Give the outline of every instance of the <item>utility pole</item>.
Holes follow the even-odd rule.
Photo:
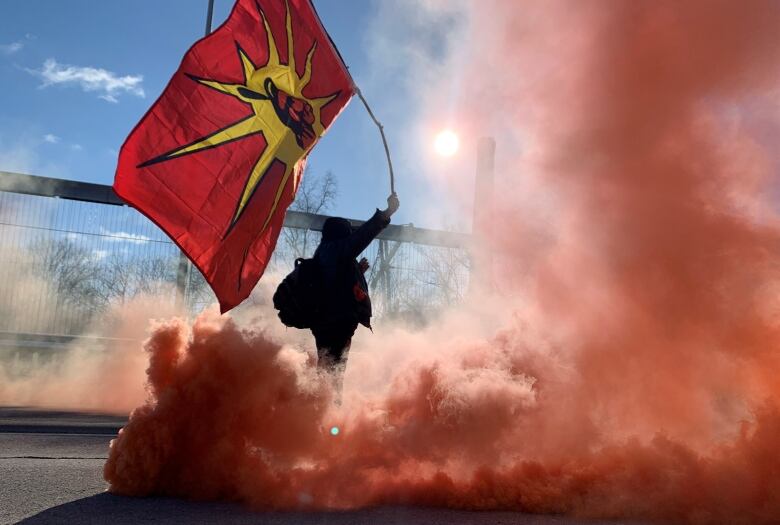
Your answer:
[[[189,285],[192,268],[192,263],[184,253],[180,251],[176,279],[176,287],[177,291],[176,298],[176,306],[186,308],[187,297],[187,293]],[[206,23],[204,37],[208,36],[211,32],[212,27],[214,0],[208,0]]]
[[[477,145],[477,155],[472,234],[473,240],[471,257],[472,263],[470,289],[491,290],[493,286],[492,266],[493,260],[489,245],[489,233],[494,226],[493,206],[494,202],[495,154],[496,143],[492,137],[481,137]]]

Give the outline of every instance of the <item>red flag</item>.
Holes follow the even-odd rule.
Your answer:
[[[121,149],[114,185],[117,194],[160,226],[196,265],[214,290],[223,312],[236,306],[249,295],[266,268],[281,230],[286,209],[292,201],[301,178],[307,154],[354,94],[354,84],[309,0],[238,0],[225,24],[190,49],[163,93],[129,135]]]

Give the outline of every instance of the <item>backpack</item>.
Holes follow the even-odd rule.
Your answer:
[[[297,258],[295,262],[295,268],[279,285],[273,296],[274,308],[279,311],[278,315],[282,323],[289,327],[293,327],[302,329],[311,328],[320,313],[324,285],[321,270],[318,263],[313,259]]]

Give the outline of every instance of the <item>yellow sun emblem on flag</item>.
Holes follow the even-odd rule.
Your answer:
[[[257,134],[263,134],[267,145],[250,172],[232,218],[228,231],[233,227],[240,217],[256,189],[275,160],[284,164],[284,173],[275,193],[273,203],[261,229],[265,230],[277,208],[297,161],[305,155],[324,132],[320,116],[322,108],[338,96],[338,92],[329,96],[309,99],[303,93],[304,88],[310,83],[312,72],[312,62],[317,42],[313,43],[307,54],[303,75],[299,76],[297,72],[294,49],[294,42],[289,5],[286,1],[287,64],[282,63],[272,32],[264,13],[258,4],[258,9],[267,35],[268,59],[265,65],[257,67],[236,41],[237,52],[243,69],[244,82],[238,84],[189,76],[192,80],[250,105],[253,113],[244,118],[193,142],[142,163],[141,167],[173,159],[223,145]]]

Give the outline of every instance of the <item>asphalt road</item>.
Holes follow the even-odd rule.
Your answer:
[[[20,408],[0,408],[0,523],[47,524],[51,523],[120,525],[143,522],[182,524],[216,523],[282,525],[358,525],[362,524],[395,525],[486,525],[490,524],[513,525],[619,525],[627,522],[578,520],[555,516],[540,516],[501,512],[470,512],[433,509],[390,507],[344,512],[286,512],[262,513],[252,512],[238,505],[221,503],[201,503],[165,498],[128,498],[107,494],[102,474],[108,443],[126,420],[120,417],[35,410]]]

